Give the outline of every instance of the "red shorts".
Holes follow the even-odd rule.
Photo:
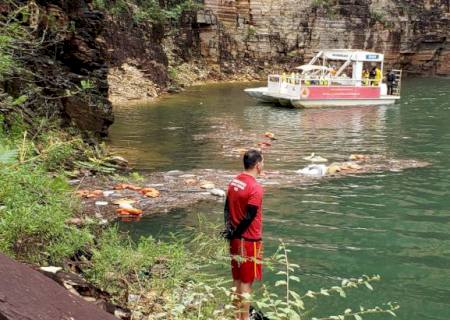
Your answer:
[[[251,283],[255,280],[262,280],[262,254],[263,248],[262,241],[255,242],[238,239],[233,239],[230,244],[231,266],[233,280],[239,280],[244,283]]]

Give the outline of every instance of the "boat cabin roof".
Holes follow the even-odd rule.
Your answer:
[[[311,71],[319,71],[317,70],[324,71],[330,71],[331,69],[331,68],[324,66],[314,65],[308,64],[306,65],[302,65],[298,67],[295,68],[295,69],[308,72]]]
[[[363,50],[347,49],[330,49],[328,50],[323,50],[319,52],[316,56],[318,58],[324,58],[328,60],[354,61],[363,62],[384,62],[384,55],[380,53],[372,52]]]

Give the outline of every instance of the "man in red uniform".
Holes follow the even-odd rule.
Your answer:
[[[257,150],[248,150],[243,157],[244,167],[245,170],[231,181],[228,187],[227,196],[224,210],[226,229],[225,235],[230,242],[231,266],[236,296],[234,302],[237,309],[236,320],[249,320],[249,303],[245,298],[246,295],[251,293],[252,285],[255,279],[262,280],[262,267],[261,263],[262,253],[262,207],[263,189],[261,185],[256,181],[256,177],[262,173],[263,167],[263,158],[261,152]]]

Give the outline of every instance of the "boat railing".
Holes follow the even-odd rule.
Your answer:
[[[364,86],[378,87],[382,85],[381,80],[364,78],[362,79],[354,79],[343,77],[338,77],[334,78],[330,77],[306,78],[289,76],[269,75],[268,78],[268,89],[269,93],[297,97],[300,95],[302,87],[317,86],[355,86],[359,87]]]
[[[268,78],[268,91],[272,93],[279,93],[281,84],[281,76],[277,75],[269,75]]]

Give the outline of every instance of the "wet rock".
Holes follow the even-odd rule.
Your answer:
[[[78,218],[74,217],[76,218],[71,218],[66,221],[67,224],[72,225],[79,226],[77,227],[84,225],[84,220],[80,218]]]
[[[122,167],[128,167],[129,161],[124,158],[120,156],[115,156],[108,158],[107,161],[108,162],[115,165]]]
[[[65,114],[69,117],[71,122],[75,124],[80,129],[97,133],[106,137],[109,126],[113,123],[114,119],[110,105],[107,104],[103,105],[91,105],[86,101],[74,96],[65,98],[62,100]]]
[[[56,282],[46,276],[59,277],[64,273],[59,271],[55,274],[47,273],[45,275],[27,266],[14,261],[0,253],[0,318],[6,320],[31,319],[51,320],[60,319],[117,320],[113,316],[98,308],[93,304],[87,302],[79,296],[72,294]],[[33,301],[37,301],[40,303],[29,303]]]

